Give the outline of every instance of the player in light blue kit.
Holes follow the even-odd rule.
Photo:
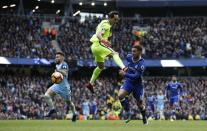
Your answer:
[[[163,115],[164,103],[164,98],[165,98],[162,91],[161,90],[157,96],[156,101],[157,112],[159,112],[159,119],[161,119]]]
[[[175,116],[175,112],[176,108],[180,105],[178,105],[180,93],[182,92],[182,84],[178,82],[177,83],[177,79],[176,76],[172,76],[172,81],[167,84],[166,89],[165,87],[166,92],[165,94],[170,103],[171,109],[171,121],[175,120],[176,119]]]
[[[70,86],[68,80],[68,71],[69,71],[67,63],[64,60],[64,54],[61,52],[57,52],[55,58],[56,68],[55,72],[60,72],[63,76],[63,80],[58,84],[53,84],[46,92],[44,96],[47,103],[50,109],[49,113],[45,116],[48,117],[50,117],[53,113],[57,113],[56,112],[52,99],[52,97],[53,97],[57,94],[61,96],[65,101],[67,103],[68,107],[71,107],[73,114],[72,121],[75,122],[76,120],[76,111],[75,106],[71,100],[71,93]]]
[[[84,102],[82,103],[82,107],[84,118],[84,120],[87,120],[90,114],[90,104],[88,99],[84,99]]]

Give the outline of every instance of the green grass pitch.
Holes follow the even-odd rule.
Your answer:
[[[106,121],[102,120],[98,121],[93,120],[89,121],[78,121],[75,123],[70,122],[72,121],[62,120],[1,120],[0,123],[0,131],[207,131],[207,121],[176,121],[172,122],[168,121],[151,121],[150,120],[149,125],[145,126],[142,124],[142,121],[131,121],[130,123],[126,124],[122,121]]]

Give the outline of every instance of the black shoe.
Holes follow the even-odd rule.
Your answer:
[[[52,114],[56,113],[56,111],[57,110],[53,109],[49,111],[45,117],[51,117]]]
[[[76,122],[77,116],[76,112],[74,115],[73,113],[72,122]]]
[[[89,82],[86,86],[87,90],[88,88],[93,95],[94,93],[94,86],[90,83]]]
[[[143,123],[144,125],[148,125],[148,122],[147,117],[144,117],[143,119]]]

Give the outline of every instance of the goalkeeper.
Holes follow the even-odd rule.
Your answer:
[[[101,72],[104,68],[104,62],[106,58],[106,57],[110,56],[113,57],[114,62],[123,70],[126,70],[126,68],[119,56],[117,52],[116,52],[111,48],[111,44],[108,40],[108,38],[112,35],[111,28],[113,26],[118,23],[119,17],[119,15],[117,11],[111,11],[108,16],[109,18],[106,20],[102,20],[101,23],[99,23],[96,29],[96,33],[94,34],[90,40],[91,44],[92,42],[91,48],[93,55],[95,58],[95,59],[97,66],[94,70],[91,78],[89,83],[85,86],[93,93],[94,93],[94,83],[97,78]]]

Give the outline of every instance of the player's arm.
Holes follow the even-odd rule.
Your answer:
[[[133,79],[138,78],[142,76],[144,72],[144,67],[145,69],[144,64],[143,62],[138,68],[138,70],[137,68],[134,74],[130,73],[126,73],[124,76],[124,77]]]
[[[103,38],[103,33],[104,35],[105,31],[110,30],[108,26],[107,25],[103,23],[98,30],[97,29],[96,35],[100,42],[104,44],[105,45],[110,47],[111,45],[109,41]]]

